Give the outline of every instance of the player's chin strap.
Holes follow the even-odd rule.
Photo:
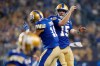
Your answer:
[[[72,44],[71,42],[69,46],[74,47],[83,47],[82,43],[80,42],[73,42]]]

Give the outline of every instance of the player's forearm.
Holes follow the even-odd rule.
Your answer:
[[[23,29],[27,32],[31,31],[30,30],[29,24],[26,22],[24,22],[23,27]]]
[[[34,33],[38,35],[38,36],[45,30],[38,30],[34,31]]]
[[[68,21],[72,13],[76,8],[76,6],[71,6],[70,10],[69,11],[65,17],[59,22],[59,26],[61,26],[65,25]]]

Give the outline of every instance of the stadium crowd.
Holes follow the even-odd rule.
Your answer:
[[[100,61],[100,12],[100,1],[98,0],[9,0],[0,0],[0,37],[0,58],[1,60],[5,58],[3,57],[6,57],[6,53],[11,49],[16,47],[16,42],[20,33],[23,31],[24,31],[22,26],[24,21],[24,19],[33,9],[37,9],[41,10],[44,14],[45,17],[47,17],[51,15],[56,14],[55,11],[56,13],[55,7],[60,3],[65,3],[70,8],[71,5],[75,5],[77,6],[77,10],[75,10],[74,14],[72,16],[73,28],[74,28],[78,29],[80,26],[85,26],[87,28],[87,32],[81,35],[77,35],[73,36],[73,35],[70,36],[70,40],[71,42],[80,41],[82,42],[83,46],[82,48],[72,48],[73,50],[74,55],[76,60],[79,61],[88,61],[86,62],[94,61]],[[40,55],[42,51],[38,50],[34,53],[33,57],[35,61],[38,61]],[[98,66],[100,66],[100,63],[98,62]],[[0,64],[2,64],[1,62]],[[95,66],[94,64],[93,66]]]

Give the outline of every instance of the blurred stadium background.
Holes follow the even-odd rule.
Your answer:
[[[7,52],[12,49],[16,47],[16,43],[18,36],[23,30],[22,25],[24,21],[23,18],[27,15],[34,9],[38,9],[42,11],[43,12],[45,17],[49,17],[47,16],[55,14],[55,7],[60,3],[64,3],[70,7],[72,5],[76,5],[77,7],[77,11],[76,9],[72,16],[73,27],[77,29],[78,29],[79,25],[84,26],[88,29],[86,33],[85,33],[80,36],[79,35],[71,36],[71,41],[81,41],[84,47],[82,48],[73,48],[72,47],[75,58],[75,62],[76,66],[100,66],[100,0],[0,0],[0,66],[3,66],[3,61],[6,57]],[[39,57],[41,53],[41,51],[37,50],[38,51],[34,53],[33,57],[34,59],[34,55],[37,55]],[[37,61],[36,57],[34,60]]]

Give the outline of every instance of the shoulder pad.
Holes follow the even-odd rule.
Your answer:
[[[53,17],[52,20],[56,20],[57,18],[58,17]]]
[[[54,20],[58,19],[57,18],[56,16],[49,16],[49,19]]]

